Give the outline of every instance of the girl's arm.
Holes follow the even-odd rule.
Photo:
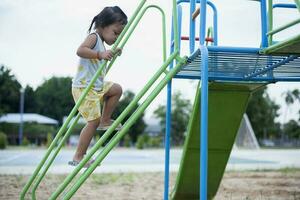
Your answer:
[[[91,34],[87,36],[87,37],[84,41],[79,47],[77,50],[77,55],[80,57],[88,59],[96,59],[98,58],[98,54],[97,51],[92,50],[92,49],[95,45],[97,41],[97,36],[95,34]]]
[[[95,45],[97,41],[97,37],[95,34],[92,34],[88,35],[84,42],[80,45],[77,51],[77,55],[80,57],[88,59],[97,59],[102,60],[100,59],[111,60],[113,57],[113,52],[109,50],[105,51],[106,52],[101,52],[93,50],[92,49]]]

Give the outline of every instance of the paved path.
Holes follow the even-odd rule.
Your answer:
[[[95,170],[96,173],[111,172],[145,172],[164,171],[164,149],[141,150],[117,148],[111,152],[103,162],[102,165]],[[240,170],[249,169],[253,170],[262,169],[274,169],[290,167],[300,168],[300,150],[238,150],[234,149],[231,154],[229,162],[227,166],[227,170]],[[42,149],[37,149],[35,150],[4,150],[0,151],[0,174],[32,174],[35,168],[45,154],[46,150]],[[63,149],[49,170],[49,172],[57,174],[62,173],[68,173],[72,171],[73,167],[67,165],[67,163],[72,157],[75,150],[73,149]],[[180,159],[182,151],[181,149],[171,149],[170,160],[170,171],[177,171],[179,167]]]

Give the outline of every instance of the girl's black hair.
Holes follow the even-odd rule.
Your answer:
[[[114,7],[105,7],[99,14],[94,17],[88,30],[89,34],[90,33],[94,23],[95,23],[94,29],[95,27],[95,29],[99,27],[103,28],[110,25],[118,22],[119,23],[122,25],[126,25],[127,23],[127,17],[125,13],[117,6],[112,6]]]

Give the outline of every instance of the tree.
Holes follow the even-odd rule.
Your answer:
[[[143,133],[146,126],[144,121],[143,118],[144,114],[143,113],[129,130],[129,135],[131,139],[131,140],[134,144],[136,142],[139,135]],[[135,95],[133,92],[129,91],[125,91],[123,95],[123,97],[120,101],[112,117],[115,119],[119,116],[132,101],[133,100]],[[122,122],[124,124],[131,116],[138,107],[139,105],[138,103],[134,108],[125,118]]]
[[[171,142],[175,145],[180,145],[183,143],[184,139],[184,134],[187,128],[188,123],[190,115],[192,108],[190,100],[182,98],[182,94],[179,92],[175,92],[172,98],[173,103],[172,107],[171,116]],[[166,114],[166,106],[164,105],[159,105],[157,109],[154,111],[154,115],[158,118],[159,118],[163,133],[165,132]]]
[[[294,91],[287,90],[289,91],[283,93],[282,95],[285,96],[285,101],[287,105],[287,109],[285,113],[285,117],[286,119],[286,115],[290,106],[291,105],[295,103],[297,100],[300,104],[300,90],[296,89],[292,90]],[[299,109],[299,113],[300,115],[300,111]],[[299,116],[299,120],[300,122],[300,118]]]
[[[0,115],[5,113],[16,112],[14,113],[19,112],[19,107],[20,91],[21,85],[17,80],[15,76],[11,74],[11,70],[2,65],[0,67]]]
[[[280,125],[279,123],[275,123],[275,118],[279,116],[278,111],[280,107],[276,103],[271,100],[269,96],[266,92],[266,88],[263,88],[253,93],[248,105],[247,110],[246,112],[249,118],[255,133],[258,138],[263,138],[276,137],[280,135]]]
[[[296,139],[300,139],[300,125],[294,120],[290,120],[288,123],[284,124],[283,131],[283,133],[289,136],[289,138]]]
[[[283,125],[283,134],[285,134],[290,138],[296,139],[300,138],[300,125],[294,120],[290,120],[289,122]],[[289,107],[297,101],[300,103],[300,91],[297,89],[295,89],[291,91],[289,90],[287,91],[282,94],[285,98],[285,101],[287,105],[287,109],[285,113],[285,118],[288,111]],[[299,113],[300,115],[300,111],[299,109]],[[300,117],[299,120],[300,122]]]
[[[36,104],[35,91],[31,87],[27,85],[25,88],[24,93],[24,112],[27,113],[37,113],[38,111],[37,105]]]
[[[70,77],[53,77],[48,80],[47,80],[40,86],[36,89],[35,93],[35,97],[37,108],[38,113],[51,117],[58,120],[62,122],[63,117],[69,114],[74,105],[74,101],[72,97],[71,90],[71,82],[72,82]]]

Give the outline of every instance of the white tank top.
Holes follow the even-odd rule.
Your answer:
[[[73,78],[72,87],[79,88],[84,88],[88,86],[99,67],[104,61],[104,60],[80,58],[79,63],[75,77]],[[102,90],[103,83],[105,74],[106,74],[106,65],[92,87],[93,90],[97,90],[98,91]],[[96,44],[92,50],[103,52],[106,51],[105,47],[99,35],[96,32],[91,34],[96,34],[97,38]]]

